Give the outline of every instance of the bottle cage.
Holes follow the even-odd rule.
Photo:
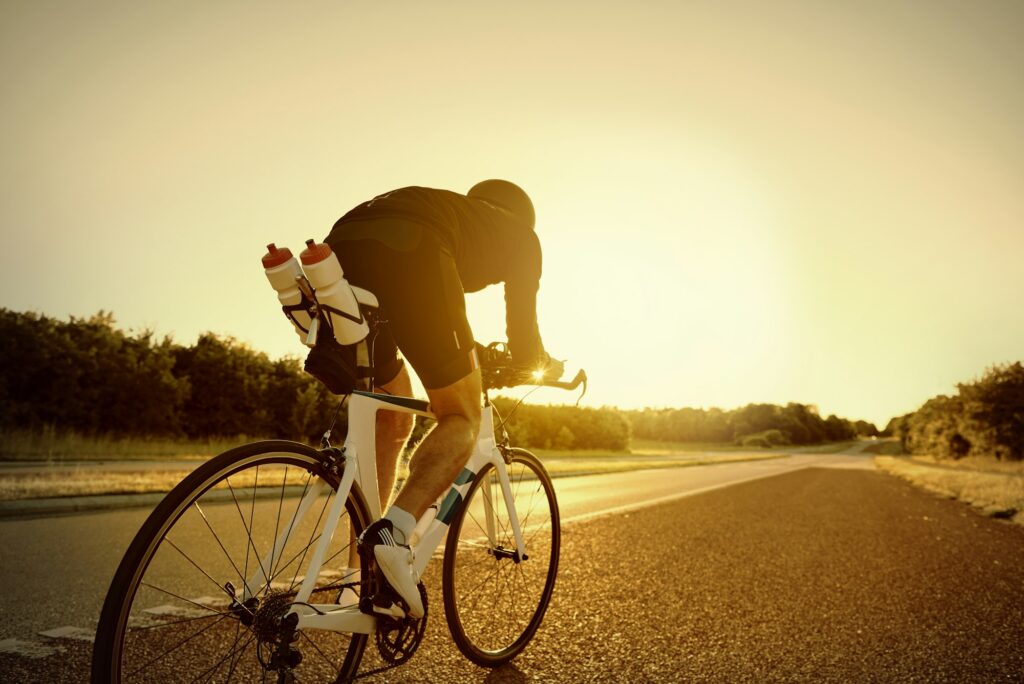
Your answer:
[[[348,394],[357,389],[372,391],[374,382],[373,346],[381,321],[378,316],[378,305],[376,295],[362,288],[352,287],[359,305],[358,317],[325,305],[319,305],[320,317],[316,342],[308,354],[304,367],[312,375],[322,382],[335,394]],[[369,332],[361,341],[350,345],[341,345],[335,338],[329,316],[324,316],[323,312],[332,313],[358,323],[367,322]],[[298,304],[282,306],[283,313],[303,332],[308,333],[309,329],[298,321],[295,312],[303,311],[310,317],[315,304],[304,295]]]

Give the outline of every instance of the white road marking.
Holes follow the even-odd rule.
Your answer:
[[[159,625],[166,624],[166,620],[162,620],[157,618],[139,614],[129,616],[128,625],[128,629],[143,629]]]
[[[56,645],[51,645],[35,641],[26,641],[12,638],[0,641],[0,653],[8,653],[31,659],[39,659],[48,657],[65,651],[64,647]]]
[[[211,612],[197,608],[191,608],[180,606],[166,604],[145,609],[144,612],[151,615],[177,617],[183,618],[196,617],[213,614]]]
[[[56,639],[66,639],[93,642],[95,634],[95,630],[88,629],[72,626],[65,626],[37,633],[41,636]]]
[[[230,602],[227,596],[223,595],[224,596],[203,596],[190,599],[193,602],[204,606],[215,607],[224,607],[228,606]]]

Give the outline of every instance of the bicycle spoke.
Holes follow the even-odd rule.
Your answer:
[[[296,566],[296,570],[290,583],[288,591],[292,591],[297,584],[296,579],[300,571],[307,552],[314,542],[313,538],[315,534],[318,541],[322,536],[322,533],[317,533],[320,527],[320,523],[334,493],[333,490],[325,499],[324,504],[310,534],[310,539],[302,553],[302,557]]]
[[[350,542],[333,554],[328,558],[324,560],[323,565],[327,565],[341,554],[348,550],[353,546],[351,540]],[[348,526],[351,527],[351,525]]]
[[[296,510],[296,514],[293,514],[288,526],[288,529],[284,536],[284,540],[281,546],[282,552],[286,547],[296,521],[298,509],[305,497],[307,493],[312,476],[312,472],[308,472],[302,493],[299,498]],[[275,529],[274,544],[275,548],[279,531]],[[271,575],[277,576],[275,570],[272,566],[270,575],[265,575],[267,578]],[[266,587],[269,587],[269,579]]]
[[[169,537],[165,537],[165,541],[188,561],[198,570],[210,580],[217,588],[219,592],[226,593],[224,587],[219,583],[204,570],[189,556],[182,551]]]
[[[233,659],[231,667],[228,672],[225,682],[230,682],[234,672],[248,648],[255,640],[255,634],[243,645],[242,650],[238,650],[237,657]]]
[[[328,664],[335,670],[339,669],[339,665],[330,660],[310,637],[300,630],[298,634],[307,641]]]
[[[210,532],[232,567],[239,576],[245,589],[249,589],[246,577],[238,570],[237,566],[225,548],[220,538],[213,529],[205,513],[202,509],[197,501],[193,501],[193,505],[202,518]]]
[[[200,635],[223,621],[226,618],[223,616],[216,621],[198,631],[180,642],[173,647],[162,654],[150,660],[135,670],[129,673],[127,677],[130,678],[137,674],[144,669],[161,660],[180,648]]]
[[[275,536],[271,550],[270,564],[272,573],[275,564],[276,540],[277,531],[280,529],[280,518],[283,507],[283,502],[287,481],[289,469],[285,468],[284,476],[282,479],[281,489],[279,497],[279,503],[275,520],[274,530]]]
[[[222,613],[212,613],[208,615],[197,616],[159,623],[159,624],[134,627],[130,631],[138,632],[169,627],[185,623],[192,622],[199,620],[210,619],[221,615],[226,616],[230,614]]]
[[[245,519],[230,481],[230,476],[224,480],[228,487],[243,526],[246,532],[247,538],[247,558],[250,546],[265,578],[267,575],[266,570],[263,566],[262,560],[260,557],[258,549],[256,549],[252,534],[251,528],[246,526]],[[254,489],[254,497],[255,495],[255,487]]]
[[[479,592],[483,588],[492,583],[497,576],[497,564],[495,561],[494,578],[489,571],[474,589],[464,596],[464,600],[467,600],[471,597]],[[475,608],[476,603],[472,604]]]
[[[250,510],[249,525],[247,529],[247,534],[251,539],[251,531],[253,528],[253,520],[255,512],[255,501],[258,484],[259,468],[258,463],[256,467],[252,497],[250,504]],[[251,589],[248,585],[248,570],[250,550],[250,545],[246,544],[245,572],[245,576],[243,580],[244,584],[244,591],[249,591],[251,596]]]
[[[146,587],[165,594],[172,597],[196,606],[217,615],[228,617],[232,616],[232,614],[227,612],[219,611],[189,599],[147,582],[140,582],[140,586]]]
[[[209,674],[209,679],[203,681],[209,681],[213,676],[222,664],[234,655],[235,651],[239,648],[238,643],[241,636],[236,628],[236,635],[233,643],[227,654],[226,654],[212,666],[208,668],[192,679],[190,680],[190,684],[199,681]],[[255,634],[250,637],[255,639]]]

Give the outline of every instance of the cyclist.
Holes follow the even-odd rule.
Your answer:
[[[409,478],[383,518],[366,529],[360,540],[361,548],[372,553],[390,585],[406,603],[411,617],[422,617],[424,610],[417,588],[408,541],[417,520],[457,476],[476,442],[480,424],[481,377],[473,336],[466,317],[464,293],[478,291],[491,284],[504,283],[508,345],[515,364],[558,378],[563,365],[545,352],[537,326],[536,299],[541,273],[541,247],[534,230],[535,215],[531,199],[519,186],[504,180],[487,180],[474,185],[467,194],[422,187],[406,187],[382,194],[353,208],[336,222],[326,241],[338,257],[349,282],[376,294],[386,324],[381,326],[373,346],[374,382],[376,390],[403,396],[412,396],[410,376],[398,351],[408,360],[424,385],[437,423],[412,455]],[[398,454],[412,431],[412,417],[406,413],[379,412],[376,443],[381,502],[386,502],[393,487]]]

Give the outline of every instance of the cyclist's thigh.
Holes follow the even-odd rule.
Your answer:
[[[397,346],[388,323],[381,323],[378,327],[376,335],[373,340],[371,351],[371,359],[374,370],[374,386],[382,388],[398,380],[401,372],[405,366],[404,362],[398,352]]]
[[[464,293],[454,258],[429,229],[421,228],[419,238],[411,248],[402,250],[392,249],[380,241],[369,239],[337,242],[335,247],[347,276],[353,283],[371,290],[377,295],[390,333],[397,347],[414,368],[427,390],[446,387],[467,376],[475,366],[472,354],[474,345],[472,333],[466,315]]]

